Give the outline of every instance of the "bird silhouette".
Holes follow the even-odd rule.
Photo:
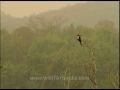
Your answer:
[[[82,47],[82,41],[80,35],[78,33],[77,38],[77,39],[80,43]]]

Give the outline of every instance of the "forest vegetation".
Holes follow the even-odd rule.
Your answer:
[[[7,88],[16,89],[38,89],[42,88],[53,89],[94,89],[98,88],[99,89],[119,89],[119,32],[116,24],[114,21],[107,19],[101,19],[96,22],[91,28],[88,24],[84,25],[78,22],[76,24],[72,22],[65,25],[67,21],[61,16],[57,15],[51,18],[45,16],[41,16],[37,15],[35,16],[31,16],[28,20],[27,24],[18,27],[14,27],[14,29],[6,28],[5,27],[0,29],[1,33],[1,66],[0,70],[1,74],[1,88],[3,89]],[[40,77],[55,77],[53,76],[60,77],[81,77],[81,80],[72,80],[68,79],[64,80],[63,79],[47,80],[40,80]],[[81,34],[82,43],[82,47],[76,38],[77,34]],[[92,24],[93,21],[88,20],[88,22]],[[61,13],[62,11],[64,9],[61,9]],[[71,15],[70,19],[73,16]],[[76,5],[74,8],[78,6]],[[65,10],[69,8],[67,7]],[[10,21],[12,22],[12,18]],[[86,20],[86,18],[83,19]],[[72,6],[71,9],[72,11]]]

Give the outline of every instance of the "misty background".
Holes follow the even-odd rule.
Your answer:
[[[1,4],[1,28],[6,28],[10,30],[11,31],[15,30],[14,29],[27,24],[28,23],[30,18],[34,16],[38,16],[42,17],[53,18],[56,16],[59,16],[66,20],[67,21],[63,24],[65,25],[74,24],[75,26],[78,25],[82,25],[92,27],[98,22],[104,20],[109,20],[113,22],[114,22],[116,27],[119,28],[119,8],[119,2],[115,1],[111,2],[103,1],[105,2],[98,2],[74,1],[59,1],[61,2],[55,1],[47,1],[49,2],[43,1],[35,1],[37,2],[31,1],[30,2],[24,1],[26,2],[18,1],[6,2],[2,1]],[[12,19],[12,23],[11,21]]]
[[[1,14],[0,12],[1,20],[1,29],[0,27],[1,35],[1,63],[0,67],[1,77],[1,88],[26,89],[37,89],[41,88],[56,89],[101,89],[114,89],[119,88],[119,1],[1,1]],[[44,77],[55,76],[55,75],[59,76],[70,77],[72,76],[77,77],[87,77],[90,79],[88,80],[38,80],[38,78],[31,80],[31,77]],[[76,37],[79,33],[82,41],[82,47]]]

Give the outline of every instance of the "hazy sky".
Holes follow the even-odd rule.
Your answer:
[[[33,14],[37,14],[41,12],[41,13],[49,10],[55,10],[59,9],[63,7],[65,7],[69,5],[73,5],[79,3],[85,3],[85,1],[1,1],[1,10],[5,12],[7,14],[9,14],[15,17],[21,17],[28,16]]]

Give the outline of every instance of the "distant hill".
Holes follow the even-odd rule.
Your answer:
[[[1,28],[4,28],[10,31],[10,32],[17,28],[19,28],[21,26],[27,25],[26,24],[28,20],[27,19],[29,18],[25,17],[27,18],[16,18],[6,14],[3,12],[1,12]]]
[[[119,2],[115,1],[95,1],[97,2],[94,2],[80,3],[73,6],[69,6],[65,8],[59,10],[49,11],[51,12],[46,12],[42,14],[39,14],[42,16],[51,17],[59,15],[64,16],[62,17],[67,18],[68,22],[67,24],[73,23],[75,25],[81,25],[79,24],[92,27],[93,26],[99,21],[106,20],[106,19],[112,21],[116,24],[117,28],[119,25]]]
[[[105,20],[109,20],[114,22],[117,28],[119,28],[119,2],[117,1],[96,1],[94,2],[80,3],[73,6],[68,6],[58,10],[54,10],[46,12],[39,14],[41,16],[48,17],[50,18],[56,16],[61,16],[64,18],[62,19],[67,19],[67,21],[65,25],[71,24],[78,25],[82,25],[90,27],[92,27],[99,21]],[[26,24],[29,17],[23,18],[15,18],[8,15],[6,15],[2,12],[1,16],[2,18],[1,17],[2,24],[2,28],[4,27],[9,29],[12,30],[13,30],[18,27]]]

